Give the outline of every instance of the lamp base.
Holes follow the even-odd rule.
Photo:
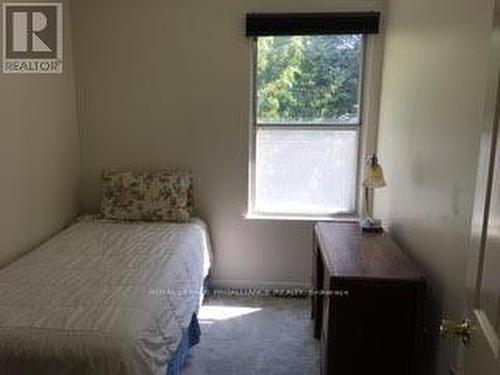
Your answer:
[[[381,225],[381,220],[372,218],[373,217],[367,216],[365,219],[360,222],[360,225],[362,232],[374,232],[376,233],[383,232],[383,229]]]

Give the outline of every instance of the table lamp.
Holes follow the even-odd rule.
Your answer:
[[[377,155],[373,154],[368,159],[368,161],[363,181],[363,186],[365,190],[366,216],[360,225],[363,232],[382,232],[381,221],[372,217],[370,197],[374,194],[369,194],[375,189],[385,187],[386,183],[381,165],[378,162]]]

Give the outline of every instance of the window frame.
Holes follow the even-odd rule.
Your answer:
[[[382,59],[382,38],[380,34],[363,34],[362,39],[360,73],[361,80],[358,94],[359,98],[358,124],[321,123],[317,124],[274,124],[258,123],[257,114],[257,80],[258,46],[257,37],[251,37],[251,104],[250,117],[247,204],[247,211],[244,216],[248,219],[293,220],[306,221],[329,220],[356,221],[366,209],[362,198],[361,179],[363,171],[363,155],[376,152],[376,138],[378,127],[378,113]],[[255,181],[256,165],[257,132],[259,128],[267,129],[296,130],[329,130],[333,131],[356,130],[357,134],[357,161],[356,186],[354,208],[353,212],[327,214],[279,213],[260,212],[255,209],[256,187]]]

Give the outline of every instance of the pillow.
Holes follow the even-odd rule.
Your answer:
[[[105,171],[102,176],[102,189],[101,214],[105,219],[137,221],[169,221],[184,222],[189,220],[192,209],[192,177],[189,173],[176,171],[140,172],[115,172]]]

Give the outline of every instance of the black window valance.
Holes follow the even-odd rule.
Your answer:
[[[380,13],[376,12],[339,12],[337,13],[258,13],[247,14],[246,21],[246,35],[250,37],[265,36],[294,35],[316,35],[339,34],[367,34],[378,33],[379,27]]]

